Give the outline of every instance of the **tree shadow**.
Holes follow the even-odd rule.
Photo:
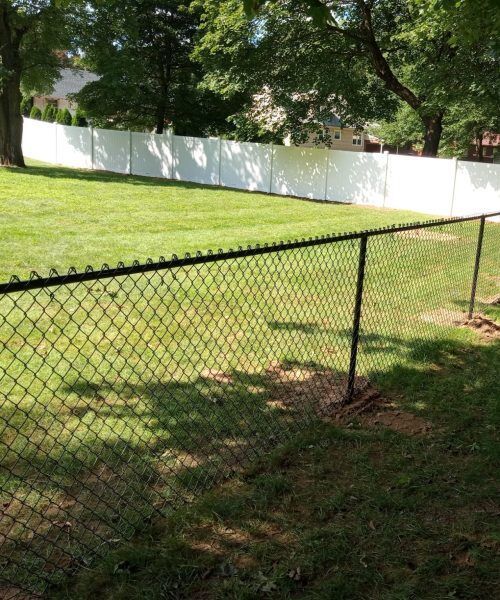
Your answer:
[[[152,517],[167,514],[181,503],[194,501],[204,490],[240,471],[248,463],[301,431],[316,418],[314,402],[321,394],[332,395],[331,385],[338,375],[311,364],[289,363],[283,366],[275,364],[261,373],[250,373],[234,369],[227,373],[207,369],[189,381],[155,380],[124,384],[120,377],[98,381],[81,378],[63,385],[58,393],[63,400],[61,409],[50,418],[60,434],[56,437],[50,434],[50,425],[44,422],[47,431],[30,438],[30,429],[17,431],[17,447],[23,445],[23,453],[7,452],[1,466],[7,477],[5,510],[0,531],[4,537],[0,555],[6,579],[18,584],[28,577],[31,589],[38,590],[57,581],[62,575],[84,566],[119,540],[126,539],[149,523]]]
[[[368,597],[401,593],[403,583],[406,596],[424,597],[429,584],[441,598],[458,589],[474,589],[474,594],[486,598],[491,591],[492,579],[481,577],[495,553],[495,546],[485,544],[494,522],[487,514],[497,454],[494,427],[500,423],[500,408],[498,404],[498,374],[500,367],[500,344],[471,343],[464,339],[438,338],[434,340],[419,339],[417,344],[400,339],[399,344],[413,364],[393,365],[384,372],[372,371],[381,389],[400,407],[418,413],[433,424],[432,432],[420,438],[357,425],[346,429],[318,423],[293,439],[280,450],[237,477],[234,483],[225,485],[197,500],[179,519],[169,520],[149,535],[116,552],[68,587],[90,597],[102,586],[110,598],[120,585],[130,597],[148,593],[172,592],[180,586],[187,598],[216,597],[224,590],[234,598],[272,583],[273,598],[308,593],[328,596],[333,591],[341,597]],[[473,570],[458,563],[464,555],[464,538],[477,566]],[[128,571],[117,579],[113,572],[114,565],[126,562]],[[301,574],[291,577],[300,564]]]
[[[58,392],[62,409],[50,416],[59,435],[53,436],[46,421],[42,432],[36,425],[18,431],[17,445],[2,457],[2,471],[5,475],[6,503],[0,533],[6,537],[0,555],[8,578],[17,584],[28,577],[33,589],[40,589],[45,581],[51,585],[65,573],[77,569],[146,526],[157,516],[165,515],[185,501],[194,502],[203,491],[241,471],[248,463],[307,429],[326,413],[332,415],[346,392],[346,374],[318,361],[285,360],[272,362],[259,371],[205,369],[181,378],[151,373],[147,379],[138,377],[134,364],[129,365],[132,376],[125,382],[118,373],[108,377],[95,373],[64,382]],[[360,356],[363,373],[376,383],[383,393],[406,396],[398,401],[401,407],[440,419],[450,413],[450,405],[442,406],[443,398],[455,393],[460,399],[453,399],[454,410],[460,410],[462,420],[472,419],[478,404],[463,400],[464,379],[455,377],[453,386],[447,379],[448,372],[468,373],[468,384],[474,380],[473,391],[482,393],[482,375],[498,364],[498,345],[476,346],[447,337],[405,339],[394,335],[363,333],[361,340]],[[277,326],[293,331],[314,332],[316,328],[288,322]],[[382,359],[387,353],[399,357],[398,363]],[[493,394],[492,381],[483,394]],[[351,332],[347,329],[340,334],[350,339]]]
[[[51,165],[46,166],[42,165],[28,165],[27,168],[22,170],[7,167],[6,169],[14,173],[24,173],[28,175],[52,179],[61,179],[100,183],[123,183],[134,186],[173,187],[185,189],[199,189],[207,192],[214,191],[220,191],[220,188],[208,185],[162,178],[123,174],[106,171],[95,171]]]
[[[304,323],[289,321],[284,322],[278,321],[268,321],[268,325],[270,329],[276,331],[299,332],[307,334],[314,334],[320,331],[326,330],[325,326],[315,323]]]

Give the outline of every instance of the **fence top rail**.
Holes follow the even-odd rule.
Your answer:
[[[136,261],[127,266],[120,261],[115,268],[105,263],[99,270],[94,270],[92,266],[87,266],[84,271],[78,271],[71,266],[66,274],[60,274],[54,269],[50,269],[48,277],[43,277],[33,270],[29,279],[22,280],[14,274],[9,281],[0,284],[0,295],[23,291],[53,287],[88,281],[106,279],[149,272],[167,270],[175,268],[284,251],[376,236],[430,227],[434,227],[463,222],[485,219],[500,216],[500,211],[464,217],[456,217],[388,226],[382,228],[305,238],[285,242],[281,241],[231,249],[225,251],[220,249],[216,252],[209,250],[205,252],[198,251],[194,254],[186,253],[182,258],[174,254],[169,260],[162,256],[156,262],[149,258],[143,263]]]

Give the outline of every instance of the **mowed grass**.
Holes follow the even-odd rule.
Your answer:
[[[98,268],[104,263],[114,265],[119,261],[128,262],[197,251],[276,241],[378,227],[391,224],[426,219],[422,214],[336,204],[306,202],[295,199],[140,177],[74,170],[32,163],[26,171],[0,169],[0,280],[7,280],[13,273],[25,279],[31,270],[45,274],[50,267],[65,271],[70,265],[82,269],[89,264]]]
[[[475,600],[496,597],[500,586],[500,532],[498,520],[500,486],[498,479],[500,407],[498,400],[498,373],[500,369],[500,346],[475,343],[463,336],[454,340],[429,342],[413,353],[413,364],[392,369],[385,377],[384,393],[401,411],[412,411],[433,427],[423,435],[411,436],[382,427],[367,427],[356,417],[342,427],[322,423],[169,519],[156,521],[153,529],[111,554],[95,568],[83,572],[66,587],[53,593],[55,598],[152,599],[171,598],[253,600],[261,598],[323,600],[396,600],[457,598]]]
[[[88,566],[95,553],[104,555],[138,529],[148,528],[157,511],[169,513],[180,497],[192,501],[217,481],[314,423],[318,400],[339,400],[348,366],[360,241],[355,240],[271,254],[9,295],[0,299],[0,384],[4,396],[0,416],[2,427],[2,503],[6,508],[0,533],[9,539],[2,550],[4,571],[10,579],[36,589],[59,581],[64,570]],[[26,172],[0,171],[8,186],[7,210],[23,216],[5,220],[7,233],[1,237],[6,273],[57,268],[133,260],[155,254],[148,246],[164,244],[157,254],[242,245],[347,230],[372,228],[416,216],[399,212],[317,203],[180,184],[36,166]],[[398,382],[399,390],[411,384],[412,372],[426,372],[433,360],[432,343],[474,343],[474,333],[455,328],[447,314],[460,315],[468,305],[479,223],[470,221],[417,232],[376,237],[369,240],[358,372],[385,389],[397,368],[409,370]],[[495,318],[489,299],[499,291],[500,226],[487,224],[477,306]]]

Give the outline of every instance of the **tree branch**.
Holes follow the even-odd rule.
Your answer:
[[[416,110],[422,105],[422,101],[408,88],[400,82],[391,69],[377,41],[373,30],[373,26],[371,8],[373,3],[369,0],[354,0],[361,13],[362,19],[360,28],[362,33],[356,32],[340,27],[330,12],[330,18],[326,20],[326,25],[329,30],[336,34],[342,35],[360,43],[367,49],[370,60],[376,74],[385,84],[386,88],[391,91]],[[322,0],[308,0],[310,5],[317,8],[327,8]]]

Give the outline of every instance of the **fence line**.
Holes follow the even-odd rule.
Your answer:
[[[192,499],[207,488],[326,414],[332,417],[370,384],[381,384],[420,356],[431,356],[433,345],[449,334],[456,316],[483,305],[495,293],[500,261],[500,226],[485,220],[499,214],[445,219],[352,233],[159,260],[63,274],[53,271],[44,279],[35,273],[25,282],[14,277],[0,286],[0,485],[2,516],[0,523],[0,583],[37,593],[58,583],[66,574],[90,563],[158,515],[168,514],[182,501]]]
[[[225,140],[175,136],[170,131],[163,135],[72,127],[24,119],[23,149],[27,157],[72,167],[91,168],[121,173],[166,178],[275,194],[410,210],[441,216],[461,216],[496,211],[500,206],[500,165],[453,160],[298,147],[290,147]]]

